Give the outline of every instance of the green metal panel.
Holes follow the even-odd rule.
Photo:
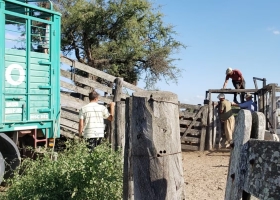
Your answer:
[[[0,26],[1,30],[6,30],[0,32],[0,44],[6,44],[1,46],[0,53],[0,64],[5,67],[0,67],[0,72],[2,76],[0,83],[3,94],[0,99],[0,104],[2,107],[0,118],[0,130],[1,132],[25,129],[41,128],[45,128],[49,129],[49,137],[59,137],[60,97],[60,15],[54,11],[41,8],[18,1],[7,0],[3,1],[0,0]],[[40,13],[40,15],[30,15],[30,11]],[[21,8],[21,13],[17,8]],[[6,2],[8,6],[4,7]],[[50,16],[45,19],[44,16]]]
[[[5,9],[5,5],[4,1],[0,0],[0,31],[1,29],[0,34],[0,44],[2,44],[0,48],[0,74],[2,74],[3,75],[5,71],[3,66],[5,65],[5,60],[3,59],[5,55],[5,33],[3,30],[5,30],[5,15],[4,13]],[[4,88],[4,80],[2,77],[0,80],[0,88],[3,94]],[[5,108],[4,107],[4,103],[3,98],[0,98],[0,104],[1,108]],[[3,116],[1,113],[0,118],[0,127],[3,121]],[[0,109],[2,110],[4,109]]]
[[[60,137],[60,46],[61,24],[61,20],[60,16],[54,14],[53,18],[54,24],[52,28],[51,32],[55,39],[51,41],[51,47],[53,50],[51,53],[52,57],[52,61],[53,63],[52,68],[54,76],[52,76],[51,83],[52,84],[54,93],[59,94],[57,95],[53,95],[53,99],[54,115],[54,120],[55,118],[54,125],[54,129],[53,134],[54,132],[54,137]]]

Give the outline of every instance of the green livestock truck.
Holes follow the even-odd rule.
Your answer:
[[[19,149],[31,141],[32,147],[43,146],[49,146],[49,142],[54,138],[60,137],[59,119],[60,117],[60,22],[61,18],[59,13],[55,12],[51,1],[25,0],[0,0],[0,68],[0,73],[1,77],[0,82],[1,94],[0,103],[1,107],[0,112],[0,182],[11,175],[12,170],[16,168],[20,163],[21,157]]]

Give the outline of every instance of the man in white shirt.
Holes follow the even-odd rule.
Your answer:
[[[98,92],[92,91],[94,92],[89,93],[89,97],[90,103],[84,106],[80,109],[79,116],[79,136],[82,137],[82,136],[86,139],[88,143],[88,147],[92,150],[98,145],[100,144],[101,140],[104,136],[104,119],[108,119],[109,121],[113,121],[115,103],[113,101],[110,105],[110,114],[106,107],[102,105],[98,104],[99,96]]]

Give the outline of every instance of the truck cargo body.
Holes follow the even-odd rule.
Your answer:
[[[59,82],[60,62],[60,16],[56,13],[50,10],[39,8],[34,9],[35,6],[28,5],[17,1],[1,1],[1,30],[6,30],[1,32],[1,47],[0,54],[2,58],[1,63],[0,73],[2,77],[0,83],[2,94],[0,101],[2,106],[0,118],[0,132],[24,130],[29,129],[48,129],[48,137],[59,136],[59,129],[54,132],[55,127],[58,123],[60,106],[60,86]],[[40,52],[39,47],[45,45],[49,53]],[[36,16],[28,14],[38,12]]]
[[[53,11],[51,2],[49,2],[49,8],[44,8],[37,6],[34,2],[11,0],[0,0],[0,66],[0,88],[2,94],[0,98],[0,135],[5,134],[11,138],[18,146],[18,138],[28,134],[33,137],[35,146],[37,137],[41,137],[45,138],[46,144],[48,138],[60,137],[59,119],[60,117],[60,14]],[[4,147],[3,143],[11,143],[0,139],[0,153],[6,152],[9,145]],[[0,180],[1,178],[1,170],[0,172]]]

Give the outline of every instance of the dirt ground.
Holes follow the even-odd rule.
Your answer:
[[[227,175],[228,167],[229,163],[230,153],[228,149],[223,151],[209,152],[210,151],[200,152],[182,152],[183,158],[184,174],[186,186],[187,200],[223,200],[225,192]]]

